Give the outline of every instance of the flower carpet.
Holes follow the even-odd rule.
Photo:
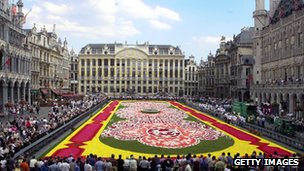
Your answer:
[[[252,151],[263,152],[271,154],[276,151],[280,154],[285,154],[290,155],[292,151],[250,133],[244,131],[191,108],[174,101],[167,102],[145,101],[120,101],[116,100],[111,102],[68,136],[55,147],[50,150],[45,157],[54,156],[68,156],[72,153],[75,157],[89,155],[90,153],[104,157],[108,157],[112,154],[121,154],[125,157],[132,154],[135,156],[152,156],[156,154],[168,153],[173,154],[185,154],[189,153],[202,154],[211,153],[215,155],[219,155],[224,151],[234,154],[238,152],[251,154]],[[144,110],[151,111],[158,111],[151,113],[145,113]]]

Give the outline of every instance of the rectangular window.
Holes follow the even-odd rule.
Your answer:
[[[114,66],[114,59],[110,59],[110,63],[111,61],[110,66]]]

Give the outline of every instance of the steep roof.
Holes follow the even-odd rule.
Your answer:
[[[303,10],[304,8],[304,2],[301,0],[281,0],[278,6],[273,15],[274,16],[270,16],[270,24],[274,24],[280,20],[282,18],[288,17],[288,16],[292,14],[293,11]]]

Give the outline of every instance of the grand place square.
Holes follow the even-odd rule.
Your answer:
[[[264,171],[304,171],[304,0],[257,0],[249,2],[241,0],[222,2],[222,6],[218,6],[219,2],[209,0],[203,1],[172,2],[139,0],[108,0],[68,1],[8,0],[0,0],[0,170],[43,171],[200,171],[260,170]],[[239,164],[243,162],[265,160],[280,161],[277,163]],[[280,160],[296,161],[287,163]]]

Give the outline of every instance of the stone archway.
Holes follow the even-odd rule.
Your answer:
[[[288,93],[287,93],[283,95],[285,96],[284,97],[285,99],[283,103],[285,103],[283,105],[283,109],[285,114],[289,113],[290,109],[289,103],[290,99],[290,97]]]
[[[8,101],[11,101],[9,102],[14,103],[14,92],[13,94],[14,88],[13,90],[14,86],[14,82],[10,80],[8,83],[8,87],[7,91],[8,95]]]
[[[277,97],[278,101],[277,100],[278,104],[281,104],[283,101],[283,94],[282,93],[278,93]]]
[[[20,98],[20,83],[17,81],[15,81],[14,86],[14,102],[17,103],[18,103],[18,102]]]
[[[20,96],[18,100],[19,101],[23,99],[24,101],[25,97],[25,82],[21,82],[20,86],[19,90],[20,88]]]
[[[272,103],[278,104],[278,98],[276,93],[274,93],[272,99]]]
[[[260,106],[262,102],[262,93],[259,93],[258,96],[258,105]]]
[[[289,104],[289,111],[290,113],[294,113],[294,115],[297,109],[297,95],[296,94],[292,94],[290,95]]]
[[[238,101],[240,101],[241,103],[242,99],[242,94],[239,90],[238,94],[237,98],[238,96]]]
[[[23,100],[25,100],[29,103],[27,104],[31,104],[31,99],[30,101],[31,97],[30,88],[30,84],[28,81],[25,85],[25,99]]]
[[[266,99],[267,103],[271,104],[272,94],[271,93],[267,93],[267,101]]]
[[[4,81],[6,80],[0,79],[0,100],[1,98],[0,103],[0,112],[4,112],[5,108],[5,104],[6,104],[8,100],[7,97],[7,83]]]

